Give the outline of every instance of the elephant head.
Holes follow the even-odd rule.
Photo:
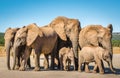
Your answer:
[[[112,44],[111,40],[112,36],[112,31],[113,29],[111,24],[110,24],[106,27],[104,27],[100,25],[92,25],[84,27],[80,32],[79,37],[79,44],[81,48],[88,45],[97,46],[104,47],[102,48],[108,49],[111,55],[111,59],[112,57],[112,53],[113,55],[112,48]]]
[[[58,17],[54,19],[49,25],[51,27],[55,30],[61,40],[66,41],[68,41],[69,38],[71,43],[72,43],[71,45],[73,48],[76,59],[78,57],[77,53],[78,45],[78,38],[79,32],[81,28],[80,26],[80,22],[76,19],[71,19],[64,17]]]
[[[38,36],[42,36],[43,35],[41,31],[39,31],[39,27],[36,27],[38,26],[34,23],[32,24],[31,24],[27,26],[25,26],[17,31],[15,38],[14,47],[14,49],[13,49],[15,57],[14,58],[14,62],[13,66],[14,64],[13,69],[15,68],[16,61],[16,57],[18,53],[18,50],[20,46],[24,46],[25,45],[27,47],[31,47],[32,43],[36,40]]]
[[[103,60],[105,60],[108,64],[112,72],[116,72],[115,71],[113,68],[112,60],[110,54],[111,53],[107,50],[105,50],[102,55]]]
[[[5,33],[4,37],[5,41],[5,48],[7,56],[7,66],[8,70],[12,69],[10,67],[10,52],[13,46],[14,42],[15,35],[19,28],[8,28]]]

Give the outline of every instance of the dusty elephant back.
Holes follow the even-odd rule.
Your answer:
[[[46,37],[50,37],[51,36],[57,37],[57,33],[50,27],[46,26],[38,28],[41,30],[39,31],[42,31],[44,36]]]

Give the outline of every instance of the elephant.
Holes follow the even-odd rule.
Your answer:
[[[75,69],[74,56],[74,54],[73,49],[68,47],[69,48],[65,47],[64,47],[60,49],[59,52],[59,56],[61,69],[62,70],[64,66],[64,70],[70,70],[70,66],[73,62],[74,69]],[[68,66],[67,67],[67,65],[68,65]]]
[[[34,23],[32,24],[30,24],[18,30],[18,32],[17,32],[15,37],[14,52],[16,56],[17,52],[17,48],[18,50],[19,46],[26,45],[25,51],[22,58],[23,58],[21,65],[22,66],[18,69],[22,71],[24,71],[25,70],[26,62],[28,58],[30,55],[32,49],[34,49],[35,53],[35,66],[34,70],[36,71],[40,70],[39,59],[40,54],[42,53],[46,55],[49,54],[51,54],[51,67],[53,70],[54,64],[54,56],[56,52],[57,46],[57,40],[58,36],[56,32],[50,27],[45,26],[43,27],[39,27]],[[16,62],[15,58],[14,61],[15,62]]]
[[[79,33],[81,29],[80,23],[79,20],[75,19],[71,19],[63,16],[58,16],[60,17],[56,17],[48,26],[52,27],[56,32],[58,35],[58,51],[59,53],[59,50],[63,47],[72,47],[75,55],[75,62],[76,64],[74,65],[78,66],[78,60],[77,62],[78,56],[78,43]],[[55,56],[58,57],[60,56]],[[56,54],[58,55],[60,54]]]
[[[5,41],[5,47],[7,55],[7,66],[8,70],[11,70],[10,63],[10,54],[12,54],[13,56],[14,58],[14,56],[13,47],[16,33],[20,28],[8,28],[5,33],[4,37]],[[19,47],[19,52],[16,59],[17,60],[16,64],[13,65],[12,69],[19,69],[22,55],[22,51],[23,53],[25,49],[24,50],[24,46],[20,46],[22,47]],[[27,64],[30,68],[31,67],[30,62],[30,57],[27,62]]]
[[[113,29],[112,24],[110,24],[106,27],[101,26],[103,25],[89,25],[81,29],[80,33],[79,34],[79,46],[81,49],[85,46],[99,46],[109,50],[111,58],[111,60],[113,55],[112,46],[112,40],[111,42],[112,37],[112,33]]]
[[[106,27],[101,26],[103,25],[89,25],[83,28],[82,29],[79,34],[79,42],[80,48],[84,48],[82,47],[89,45],[95,46],[99,46],[109,50],[111,57],[112,60],[113,51],[112,50],[112,42],[111,41],[112,37],[112,33],[113,29],[112,24],[110,24]]]
[[[109,50],[103,48],[98,46],[97,47],[95,46],[86,46],[84,47],[83,47],[81,51],[79,53],[79,65],[78,69],[81,73],[81,69],[82,63],[85,63],[85,72],[90,72],[88,66],[88,65],[90,62],[94,62],[95,60],[96,65],[95,63],[95,68],[93,70],[93,72],[96,72],[96,68],[95,70],[96,67],[98,67],[101,74],[105,73],[104,72],[104,69],[103,71],[101,60],[103,61],[103,60],[107,62],[112,72],[116,72],[115,71],[113,68],[112,59],[111,59]]]
[[[10,54],[12,53],[14,41],[15,36],[16,32],[20,29],[18,28],[9,28],[7,29],[6,29],[4,37],[5,41],[5,47],[7,58],[7,66],[8,70],[11,70],[10,63]]]

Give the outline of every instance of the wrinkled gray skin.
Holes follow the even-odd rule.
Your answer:
[[[60,16],[56,18],[48,25],[51,27],[55,30],[59,37],[58,40],[58,51],[63,47],[72,47],[75,55],[75,63],[77,64],[75,64],[77,68],[78,62],[77,58],[78,60],[78,36],[81,29],[80,23],[79,20],[75,19],[71,19],[66,17],[62,17]],[[55,56],[58,57],[60,56]],[[58,53],[57,55],[59,55]]]
[[[29,24],[29,25],[20,29],[16,34],[14,47],[15,55],[17,54],[17,49],[18,51],[19,46],[25,45],[26,43],[26,47],[23,58],[21,65],[21,68],[20,66],[19,70],[24,71],[25,69],[26,63],[29,57],[30,57],[31,51],[33,48],[35,52],[35,66],[34,70],[36,71],[40,70],[39,59],[40,54],[42,53],[46,55],[47,54],[51,54],[51,67],[53,70],[54,66],[54,55],[56,54],[55,51],[56,53],[57,41],[57,37],[58,37],[55,31],[50,27],[40,27],[40,28],[35,24]],[[13,61],[16,62],[16,60]]]
[[[69,48],[64,47],[60,49],[59,53],[59,57],[61,70],[62,70],[64,66],[64,70],[70,70],[70,67],[72,63],[74,67],[74,71],[75,69],[75,65],[74,58],[74,54],[73,49],[68,47]]]
[[[8,28],[5,33],[4,40],[5,38],[5,47],[7,58],[7,66],[8,70],[11,70],[10,63],[10,54],[13,54],[13,58],[14,56],[13,47],[16,33],[19,29],[20,28]],[[18,69],[20,66],[21,59],[22,55],[22,53],[25,49],[23,48],[26,46],[23,46],[19,47],[19,52],[16,58],[16,63],[14,64],[13,65],[12,69]],[[28,62],[29,63],[27,63],[29,67],[31,67],[30,64],[30,58]]]
[[[104,49],[100,47],[86,46],[87,47],[83,47],[81,51],[79,53],[79,65],[78,69],[81,73],[81,67],[84,62],[85,64],[85,72],[90,72],[88,67],[89,63],[95,61],[95,63],[96,63],[94,68],[93,71],[94,72],[96,72],[96,68],[98,67],[101,74],[105,73],[104,72],[104,69],[103,71],[101,60],[103,60],[107,62],[112,72],[115,72],[113,68],[112,60],[111,59],[109,50],[105,49]]]

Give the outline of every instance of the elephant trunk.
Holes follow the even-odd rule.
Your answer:
[[[8,70],[11,70],[10,63],[10,51],[11,47],[10,42],[7,44],[5,44],[6,49],[7,61],[7,66]]]
[[[102,45],[105,49],[109,50],[111,61],[113,57],[113,52],[112,43],[111,39],[109,40],[107,40],[103,41]]]
[[[114,70],[112,62],[108,62],[109,66],[111,70],[111,71],[115,73],[115,70]]]
[[[15,68],[17,56],[18,50],[18,46],[16,44],[18,43],[15,42],[13,49],[13,53],[14,57],[13,60],[13,69],[12,67],[13,71]]]
[[[74,58],[75,64],[75,70],[77,70],[78,66],[78,37],[76,36],[75,35],[74,39],[70,40],[72,41],[72,45],[74,54],[75,60]]]
[[[75,36],[72,40],[71,38],[73,50],[74,52],[75,58],[78,58],[78,36]]]

